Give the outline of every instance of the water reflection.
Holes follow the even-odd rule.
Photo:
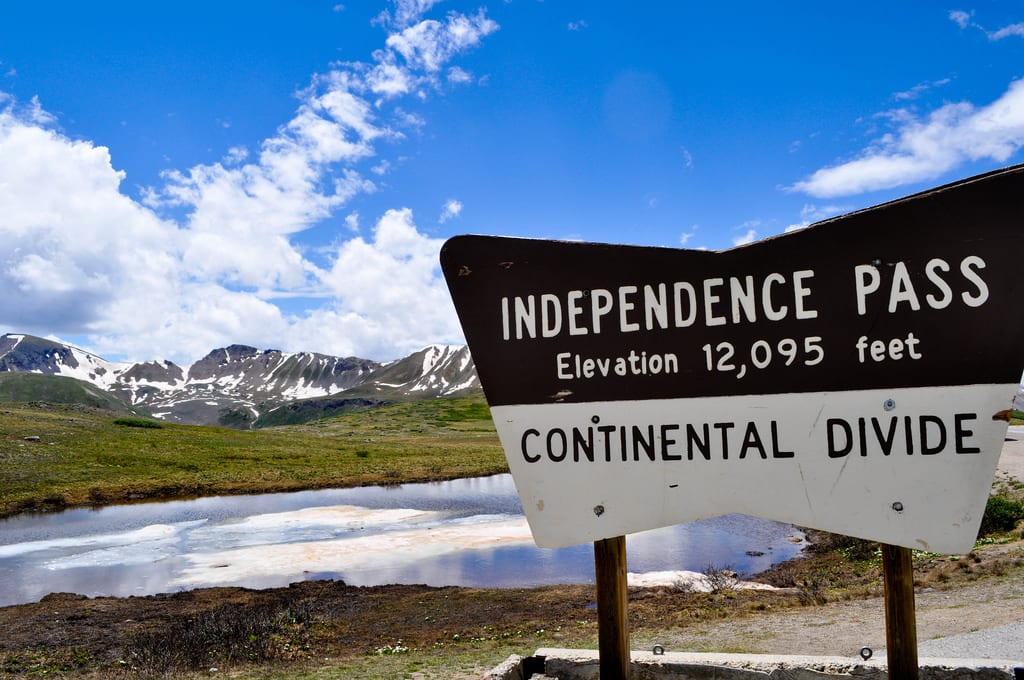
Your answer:
[[[438,483],[215,498],[70,511],[54,515],[20,516],[0,523],[0,606],[36,600],[50,592],[68,591],[91,595],[138,595],[215,585],[271,587],[311,578],[336,578],[354,585],[406,583],[484,587],[517,587],[593,581],[593,552],[590,544],[554,550],[538,549],[533,545],[510,475]],[[752,574],[799,553],[801,534],[788,525],[737,515],[728,516],[627,536],[629,571],[701,570],[711,563]]]

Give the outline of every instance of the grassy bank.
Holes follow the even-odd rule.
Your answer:
[[[345,415],[311,424],[253,431],[177,425],[141,420],[87,407],[7,403],[0,406],[0,517],[26,511],[147,499],[400,483],[493,474],[508,470],[483,397],[413,402]]]

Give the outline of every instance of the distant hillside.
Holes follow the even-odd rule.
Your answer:
[[[67,405],[78,404],[119,413],[138,413],[137,409],[132,409],[115,397],[101,389],[87,382],[71,378],[30,373],[21,373],[1,372],[0,377],[0,402],[38,402]]]
[[[95,387],[110,398],[165,421],[185,424],[220,425],[242,429],[262,426],[308,422],[328,415],[405,400],[482,394],[470,353],[465,346],[431,345],[395,362],[381,363],[355,357],[338,357],[308,352],[292,353],[237,344],[217,349],[185,368],[168,361],[114,363],[75,347],[28,335],[9,334],[0,336],[0,374],[30,374],[78,379]]]
[[[350,398],[323,397],[318,398],[294,401],[274,408],[262,414],[253,422],[253,426],[258,428],[288,425],[295,425],[307,423],[337,415],[388,405],[393,402],[383,400],[360,397]]]

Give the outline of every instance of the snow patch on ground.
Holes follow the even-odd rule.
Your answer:
[[[709,577],[701,573],[683,570],[676,571],[658,571],[642,573],[627,573],[627,585],[634,587],[674,587],[695,592],[712,592],[714,588]],[[760,583],[743,581],[736,579],[729,582],[728,587],[739,589],[764,590],[775,590],[773,586]]]
[[[515,544],[531,544],[533,539],[524,517],[503,515],[478,516],[436,524],[425,531],[423,526],[352,537],[348,536],[333,539],[251,546],[189,554],[187,566],[170,585],[191,587],[232,583],[284,573],[321,572],[345,572],[349,574],[410,565],[425,558],[468,550],[475,550]]]

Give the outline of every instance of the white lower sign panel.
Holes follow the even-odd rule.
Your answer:
[[[495,406],[491,410],[535,540],[541,547],[561,547],[733,512],[742,513],[912,548],[945,553],[967,552],[975,540],[1007,428],[1005,416],[1019,385],[1003,384],[629,401]]]

